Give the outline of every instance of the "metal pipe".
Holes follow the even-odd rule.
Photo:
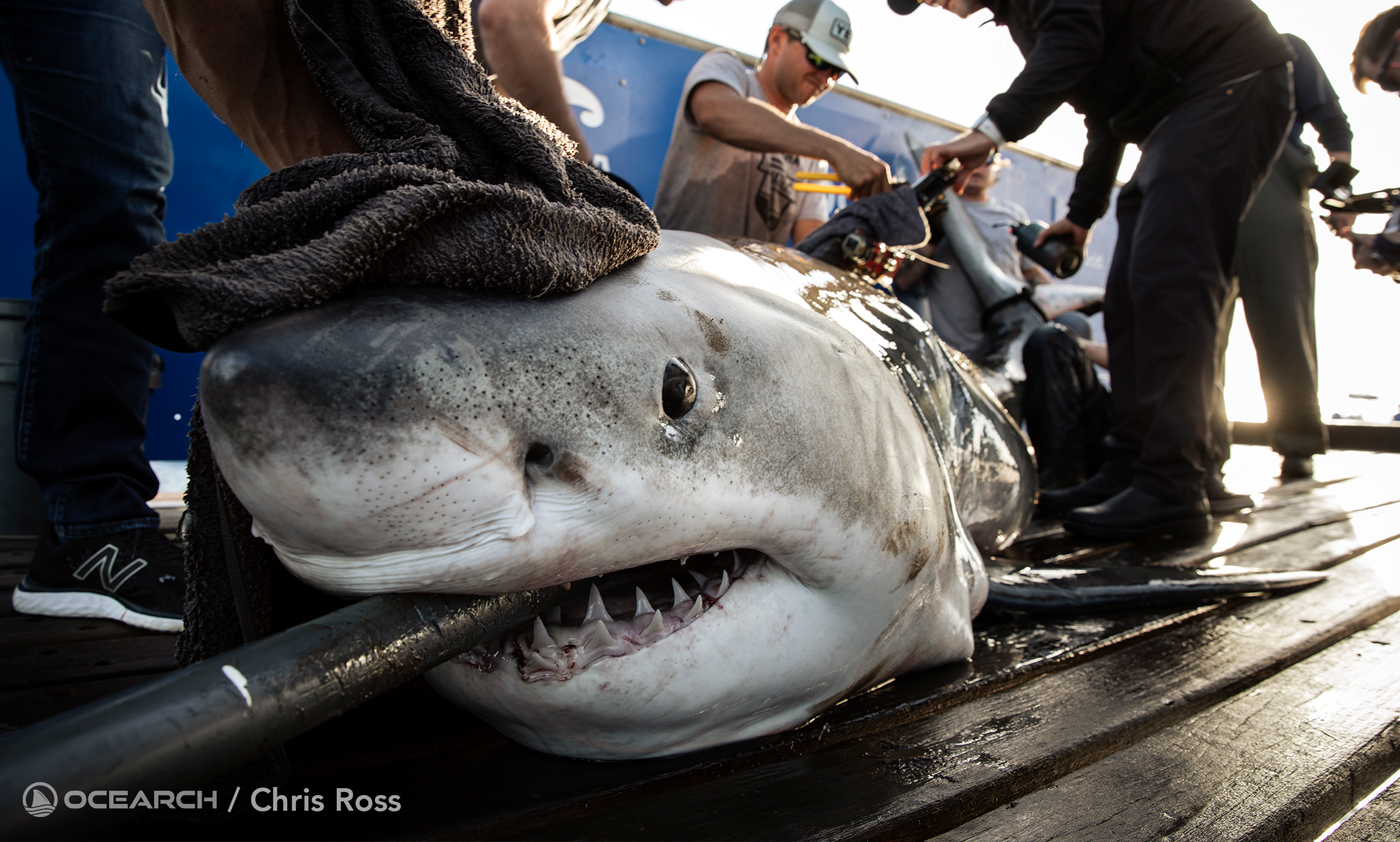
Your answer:
[[[130,810],[74,809],[64,805],[67,793],[122,790],[134,798],[137,791],[188,790],[243,765],[279,745],[526,621],[562,600],[568,591],[563,586],[522,593],[488,597],[407,594],[378,596],[177,671],[140,686],[0,737],[0,838],[67,837],[132,815]],[[50,786],[59,801],[48,816],[36,817],[26,810],[25,790],[38,781]]]

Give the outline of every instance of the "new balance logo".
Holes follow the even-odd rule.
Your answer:
[[[104,590],[114,593],[133,576],[147,566],[147,561],[138,557],[119,571],[114,568],[120,551],[115,545],[106,544],[86,560],[74,573],[75,578],[85,580],[94,570],[98,571],[100,584]]]

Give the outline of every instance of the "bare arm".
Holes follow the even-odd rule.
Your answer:
[[[798,219],[794,225],[792,235],[792,240],[794,244],[799,243],[824,223],[822,221],[814,219]]]
[[[708,134],[740,148],[763,152],[780,152],[826,160],[851,190],[853,199],[891,190],[889,168],[881,159],[840,138],[815,128],[793,123],[766,102],[744,97],[723,82],[709,81],[697,85],[691,93],[688,107],[697,125]]]
[[[549,120],[579,145],[574,156],[585,162],[591,162],[590,148],[564,93],[562,68],[553,48],[553,25],[550,0],[482,0],[478,8],[478,25],[482,42],[479,46],[489,67],[496,75],[496,84],[501,91]]]
[[[1092,363],[1104,368],[1108,368],[1109,362],[1107,345],[1104,343],[1096,342],[1079,338],[1079,343]]]
[[[276,0],[142,0],[182,73],[215,114],[273,171],[307,158],[361,150],[338,113],[316,84],[297,49],[282,4]]]

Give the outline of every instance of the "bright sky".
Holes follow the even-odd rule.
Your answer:
[[[1006,87],[1023,66],[1023,59],[1004,29],[983,24],[991,15],[984,11],[964,21],[940,9],[925,7],[904,18],[890,11],[885,0],[837,0],[850,14],[854,32],[852,62],[866,92],[966,125],[980,116],[987,101]],[[1400,358],[1400,284],[1352,268],[1349,245],[1331,237],[1319,223],[1318,322],[1323,415],[1364,413],[1367,420],[1389,420],[1400,403],[1400,379],[1393,364]],[[1297,33],[1309,43],[1337,90],[1354,130],[1353,164],[1362,171],[1355,184],[1358,191],[1400,186],[1400,148],[1395,139],[1400,123],[1400,98],[1373,87],[1363,96],[1351,86],[1349,62],[1361,25],[1391,4],[1385,0],[1256,0],[1280,32]],[[665,8],[655,0],[613,0],[612,11],[753,55],[760,50],[764,33],[784,0],[677,0]],[[1237,318],[1228,359],[1230,413],[1239,420],[1265,419],[1253,354],[1241,317]],[[1081,160],[1085,136],[1081,118],[1065,106],[1021,145],[1075,164]],[[1137,159],[1131,146],[1120,177],[1126,181]],[[1360,230],[1379,230],[1379,216],[1358,224]],[[1377,395],[1374,401],[1347,397],[1352,393]],[[1304,139],[1316,140],[1310,129]]]

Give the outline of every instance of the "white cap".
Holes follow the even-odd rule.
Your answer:
[[[847,55],[849,51],[852,35],[852,28],[849,15],[831,0],[793,0],[779,10],[772,23],[795,30],[801,34],[809,49],[830,64],[850,75],[853,81],[857,81],[851,71]]]

